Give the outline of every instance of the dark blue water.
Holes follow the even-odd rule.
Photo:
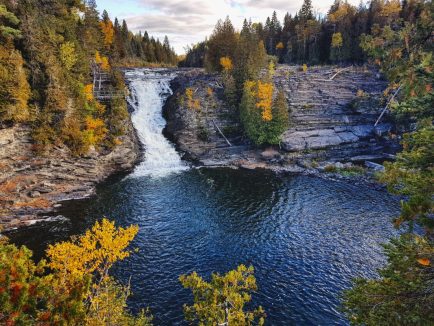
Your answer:
[[[254,304],[261,304],[266,309],[268,325],[317,325],[348,324],[339,310],[341,291],[349,286],[352,278],[359,276],[372,277],[384,261],[380,245],[395,233],[389,219],[398,213],[398,201],[383,191],[377,191],[367,186],[303,176],[277,176],[273,174],[225,169],[211,170],[192,170],[163,178],[131,177],[99,186],[97,197],[84,201],[67,203],[62,213],[71,220],[37,226],[20,231],[12,236],[14,242],[26,244],[40,254],[47,244],[81,232],[93,224],[96,218],[107,216],[122,225],[139,224],[140,230],[133,244],[140,251],[115,267],[114,274],[125,283],[131,278],[133,294],[129,305],[135,312],[141,307],[150,307],[157,325],[183,324],[182,304],[192,301],[190,293],[181,286],[178,280],[179,275],[196,271],[207,278],[213,270],[222,273],[242,264],[254,264],[259,290],[254,295]]]

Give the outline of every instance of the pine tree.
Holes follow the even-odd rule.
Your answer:
[[[314,19],[313,12],[312,0],[304,0],[303,4],[299,13],[299,18],[300,16],[301,20],[305,21]]]
[[[234,53],[237,43],[237,39],[234,28],[228,16],[224,22],[220,21],[216,25],[213,33],[210,38],[208,42],[208,49],[205,60],[205,64],[208,69],[212,71],[221,71],[220,58],[225,57],[234,58]]]

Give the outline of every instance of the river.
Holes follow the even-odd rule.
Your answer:
[[[398,200],[385,192],[367,186],[300,175],[278,176],[272,173],[226,169],[194,169],[181,159],[175,148],[162,134],[165,122],[161,115],[162,104],[170,92],[169,82],[174,76],[171,71],[145,69],[126,72],[131,94],[130,103],[135,109],[132,118],[145,149],[145,158],[130,175],[114,177],[98,187],[96,196],[86,200],[66,202],[60,213],[67,218],[62,221],[36,225],[11,234],[12,241],[29,246],[38,258],[48,244],[82,232],[103,215],[113,219],[120,225],[139,224],[140,230],[132,245],[138,252],[116,266],[112,273],[123,282],[131,280],[133,295],[128,302],[132,310],[137,311],[142,307],[150,307],[156,325],[174,325],[183,324],[182,304],[193,301],[190,292],[182,288],[178,280],[179,275],[196,271],[207,278],[212,271],[224,273],[242,263],[254,266],[259,289],[253,296],[253,304],[263,306],[267,314],[266,325],[344,325],[349,323],[340,311],[340,295],[342,290],[349,287],[353,277],[376,277],[376,269],[386,262],[380,245],[396,234],[389,220],[398,213]]]

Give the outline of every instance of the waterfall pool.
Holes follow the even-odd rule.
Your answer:
[[[134,106],[133,121],[146,150],[144,161],[127,178],[116,178],[99,186],[95,197],[86,200],[66,202],[60,213],[68,218],[63,221],[35,225],[10,234],[13,242],[26,245],[35,251],[36,257],[40,257],[47,245],[82,232],[103,216],[113,219],[121,226],[136,224],[141,228],[131,247],[139,250],[114,268],[113,275],[123,282],[131,281],[133,294],[128,304],[135,313],[142,307],[150,307],[156,325],[184,325],[182,304],[192,302],[192,294],[178,282],[179,275],[196,271],[208,279],[212,271],[223,273],[241,264],[254,265],[259,289],[253,296],[253,304],[263,306],[267,314],[266,325],[345,325],[349,323],[339,309],[341,291],[349,287],[353,277],[376,277],[376,269],[386,262],[380,245],[396,234],[390,221],[399,211],[398,200],[384,191],[375,190],[366,185],[358,185],[305,176],[278,176],[272,173],[226,169],[190,169],[180,158],[173,145],[162,136],[161,131],[164,126],[161,109],[164,99],[170,92],[169,83],[173,76],[170,71],[135,70],[127,73],[131,92],[130,104]]]

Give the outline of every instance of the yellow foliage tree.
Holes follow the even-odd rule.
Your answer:
[[[199,111],[201,106],[200,104],[200,100],[194,98],[194,92],[192,88],[191,87],[187,87],[185,91],[185,97],[187,101],[187,107],[191,110],[195,110]]]
[[[256,107],[261,109],[262,119],[265,121],[271,121],[272,119],[272,114],[273,92],[273,87],[272,83],[264,83],[260,81],[258,81],[257,86],[257,101]]]
[[[71,70],[72,68],[76,63],[78,59],[76,52],[74,43],[70,42],[65,42],[67,43],[63,43],[60,47],[60,58],[62,63],[67,70]]]
[[[332,47],[335,48],[341,48],[343,44],[343,38],[341,33],[339,31],[338,33],[334,33],[332,37]]]
[[[108,57],[103,56],[101,59],[101,68],[104,70],[110,70],[110,66]]]
[[[116,227],[113,222],[103,219],[83,235],[68,241],[49,246],[47,253],[49,261],[43,260],[35,266],[31,258],[32,252],[24,247],[19,248],[0,239],[0,324],[11,325],[85,325],[89,326],[120,325],[151,325],[151,318],[143,311],[136,317],[131,315],[127,309],[127,299],[130,294],[129,286],[123,286],[107,274],[113,264],[129,256],[130,252],[127,248],[137,233],[137,225],[126,228]]]
[[[220,60],[220,64],[225,72],[231,71],[233,69],[233,65],[232,60],[228,57],[221,57]]]
[[[328,20],[333,23],[339,22],[340,21],[349,15],[350,12],[355,11],[355,7],[346,2],[340,2],[339,5],[338,9],[334,12],[329,14],[328,16]]]
[[[90,145],[99,145],[105,137],[108,131],[103,120],[89,116],[88,115],[85,119],[86,130],[84,131],[85,137],[86,135],[87,143]]]
[[[381,10],[381,11],[380,15],[384,17],[388,17],[390,18],[397,17],[399,14],[401,10],[401,5],[400,0],[389,0],[385,2]]]
[[[102,62],[102,58],[98,50],[97,52],[96,50],[95,54],[95,58],[94,58],[96,63],[99,64],[103,63]]]
[[[108,276],[108,272],[115,262],[123,260],[130,256],[130,252],[127,248],[138,232],[138,226],[134,225],[126,228],[121,227],[117,228],[113,222],[103,218],[102,222],[97,222],[94,226],[83,235],[72,241],[58,243],[54,245],[50,245],[47,250],[47,255],[49,259],[49,267],[54,270],[62,273],[66,277],[80,278],[86,275],[97,273],[97,278],[101,279]]]
[[[94,100],[93,91],[93,84],[87,84],[86,86],[85,84],[83,91],[85,95],[87,101],[89,101],[89,102]]]
[[[19,51],[14,49],[12,44],[10,42],[9,45],[4,46],[0,44],[0,121],[9,121],[22,122],[29,119],[29,112],[27,104],[30,97],[30,87],[27,81],[27,76],[24,67],[24,61]]]
[[[100,51],[96,51],[95,54],[95,62],[100,65],[100,67],[104,70],[109,70],[110,68],[109,60],[108,57],[103,56],[98,52]]]

